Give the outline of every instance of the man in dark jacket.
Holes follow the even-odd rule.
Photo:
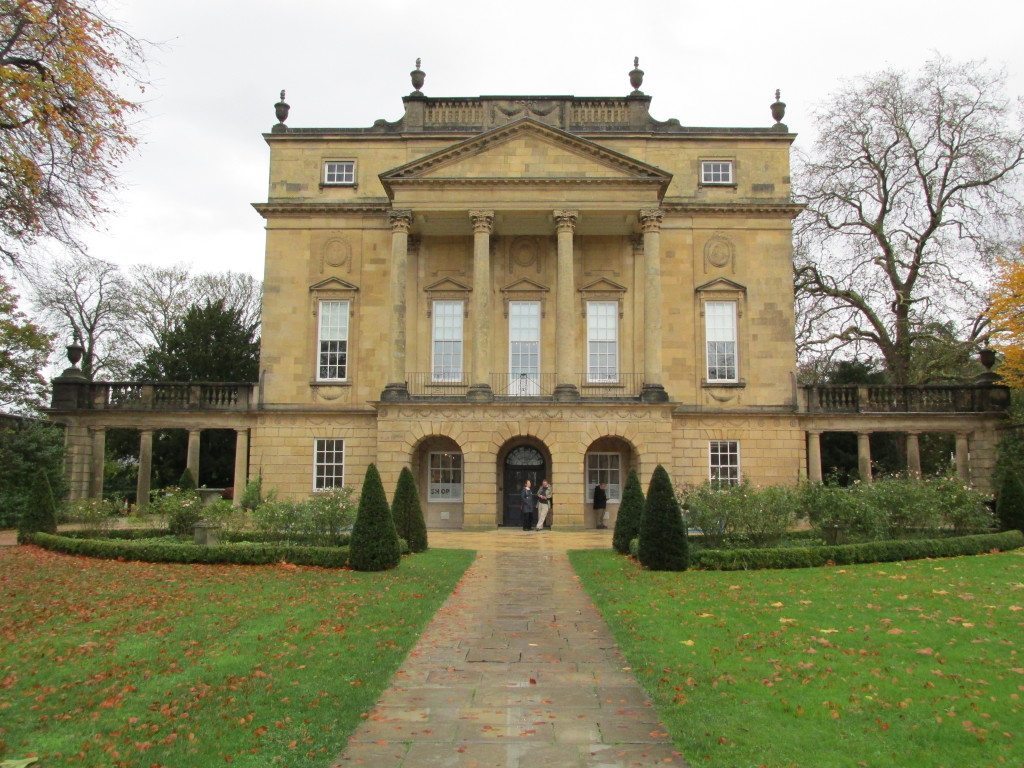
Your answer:
[[[607,501],[607,495],[605,487],[605,483],[602,482],[595,486],[593,494],[593,508],[598,519],[597,529],[606,529],[608,520]]]
[[[524,483],[521,493],[521,505],[522,525],[524,531],[532,530],[534,526],[533,523],[535,515],[535,500],[531,482],[528,478]]]

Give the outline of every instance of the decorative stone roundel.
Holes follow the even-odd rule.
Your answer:
[[[706,262],[710,265],[717,268],[724,268],[732,263],[734,256],[734,247],[732,243],[728,238],[721,234],[716,233],[707,242],[704,249],[704,254]]]
[[[350,243],[345,240],[338,238],[333,238],[324,244],[323,257],[324,262],[327,266],[351,268],[352,250]]]

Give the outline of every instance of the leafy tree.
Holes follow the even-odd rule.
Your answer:
[[[41,422],[26,420],[14,426],[0,426],[0,528],[17,525],[22,532],[41,531],[53,532],[56,528],[56,512],[66,493],[66,483],[63,470],[64,440],[63,429]]]
[[[986,267],[1023,220],[1015,186],[1024,158],[1024,129],[1003,98],[1005,75],[976,62],[951,65],[937,56],[915,75],[890,70],[866,76],[834,96],[817,114],[818,137],[811,155],[798,154],[794,177],[798,200],[807,206],[796,226],[796,282],[799,310],[798,338],[802,351],[844,348],[880,356],[893,384],[914,383],[912,349],[955,328],[955,338],[972,342],[984,335],[987,322],[982,314]]]
[[[664,467],[659,464],[655,469],[651,480],[640,525],[638,558],[642,565],[652,570],[682,571],[689,567],[689,544],[679,505],[672,487],[671,481]]]
[[[394,521],[398,536],[405,539],[409,546],[409,550],[414,553],[425,551],[428,547],[426,526],[416,485],[412,472],[406,467],[402,467],[391,508],[392,517]]]
[[[45,367],[53,338],[32,322],[17,308],[18,298],[10,284],[0,275],[0,410],[28,411],[43,404],[47,385],[40,372]]]
[[[349,564],[354,569],[360,571],[376,571],[385,570],[398,566],[400,559],[398,536],[392,516],[388,506],[382,483],[376,466],[372,463],[368,466],[364,479],[356,519],[353,528],[350,544]]]
[[[151,348],[132,372],[136,377],[154,381],[212,381],[255,382],[258,377],[260,343],[254,328],[246,326],[239,310],[227,307],[223,299],[189,307],[181,320],[174,323],[170,329],[158,337],[156,346]]]
[[[1024,531],[1024,487],[1018,474],[1014,472],[1002,472],[996,503],[996,513],[1003,531],[1016,529]]]
[[[994,333],[994,341],[1004,356],[998,371],[1006,384],[1015,388],[1024,387],[1024,261],[1000,260],[997,276],[990,299],[988,314]],[[1020,255],[1024,258],[1024,246]]]
[[[41,318],[53,332],[69,341],[75,337],[83,344],[84,352],[80,368],[88,379],[119,378],[126,374],[130,361],[123,340],[126,311],[129,304],[129,289],[119,268],[114,264],[93,258],[77,256],[57,259],[44,270],[38,270],[30,279],[33,288],[31,298]]]
[[[630,541],[639,535],[640,524],[645,502],[639,479],[635,470],[631,469],[628,475],[615,524],[612,543],[615,550],[622,554],[628,554]]]
[[[23,262],[28,248],[40,238],[48,238],[81,252],[75,232],[81,225],[92,226],[105,211],[104,198],[116,183],[115,172],[136,143],[128,123],[139,106],[117,94],[114,83],[139,82],[136,69],[142,60],[140,43],[97,11],[92,0],[17,0],[0,5],[0,152],[3,172],[0,176],[0,255],[15,265]]]

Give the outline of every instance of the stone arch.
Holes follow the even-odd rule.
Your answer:
[[[623,434],[618,434],[629,430],[609,430],[595,435],[588,429],[581,452],[583,459],[582,473],[584,486],[586,511],[584,517],[585,527],[595,527],[601,524],[614,525],[628,473],[631,469],[640,471],[640,453],[633,440]],[[598,482],[606,483],[607,500],[607,522],[602,514],[592,509],[593,491]]]
[[[506,487],[510,480],[511,471],[507,462],[518,449],[531,449],[540,455],[543,462],[537,470],[537,483],[543,477],[550,478],[553,470],[552,453],[551,449],[545,441],[536,435],[519,433],[507,437],[496,446],[494,467],[495,489],[495,524],[499,526],[507,524],[512,525],[521,523],[518,510],[517,501],[520,488]]]
[[[442,434],[437,431],[432,431],[425,434],[417,435],[409,444],[409,466],[415,478],[427,527],[433,529],[461,529],[464,524],[464,509],[466,493],[465,462],[465,450],[463,444],[450,434]],[[460,429],[444,430],[461,433]]]

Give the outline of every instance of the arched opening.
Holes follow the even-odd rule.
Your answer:
[[[542,480],[551,477],[551,456],[545,445],[535,438],[525,436],[509,440],[498,454],[497,471],[497,484],[498,496],[496,524],[500,526],[522,527],[524,521],[521,494],[524,482],[529,479],[533,488],[537,488]]]
[[[464,522],[464,466],[462,448],[450,437],[434,435],[424,438],[414,450],[411,463],[424,511],[424,516],[427,527],[433,529],[462,529]]]
[[[584,526],[590,528],[595,528],[601,525],[614,526],[629,470],[638,468],[638,455],[628,440],[615,436],[604,436],[591,443],[584,456],[584,475],[585,499]],[[593,509],[594,490],[600,483],[604,484],[607,504],[605,512]]]

